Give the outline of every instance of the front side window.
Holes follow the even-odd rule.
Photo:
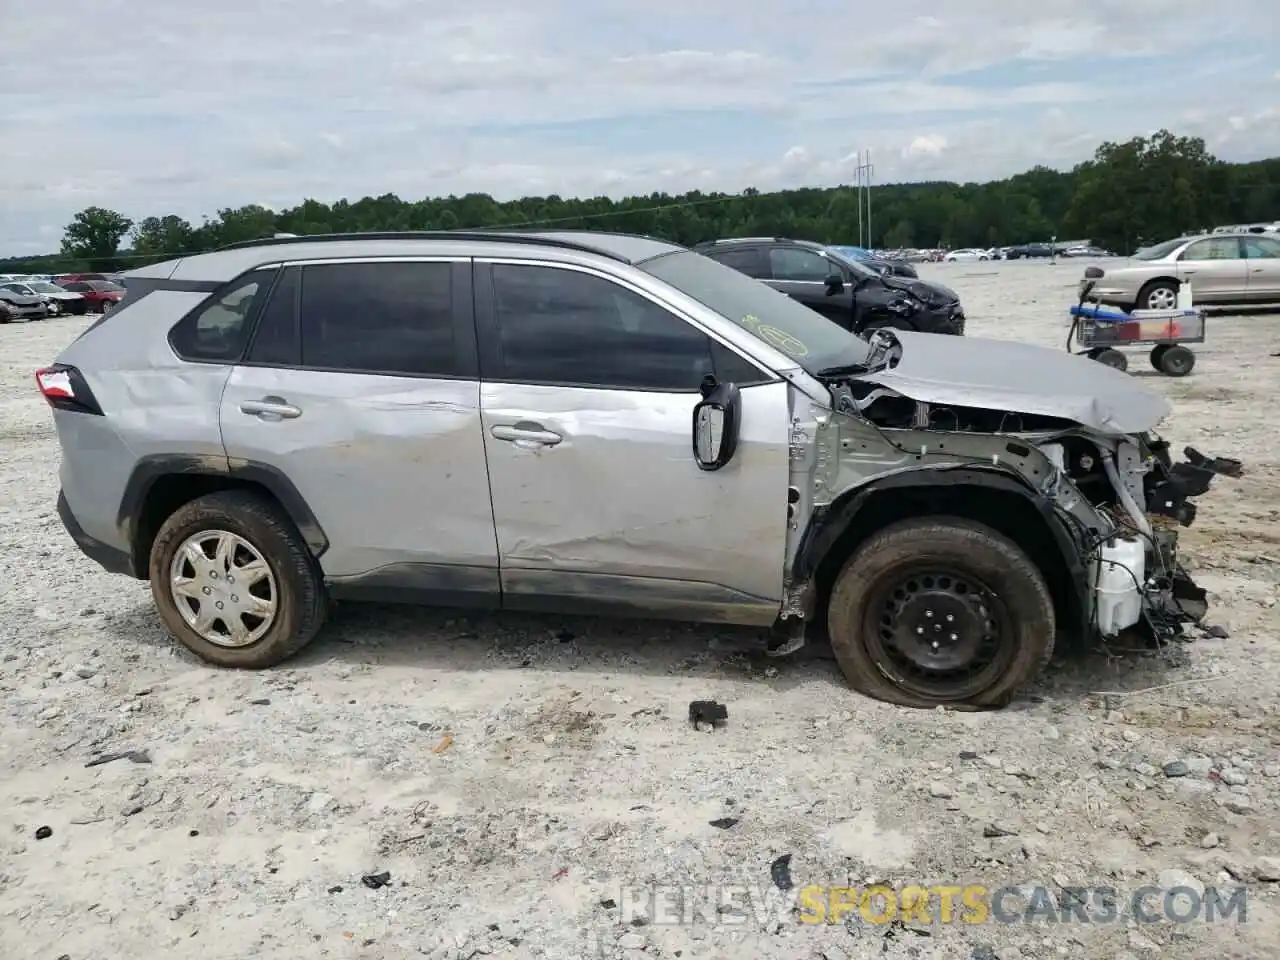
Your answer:
[[[213,295],[213,299],[185,317],[174,328],[170,336],[170,343],[179,356],[189,360],[228,363],[239,360],[247,343],[255,311],[266,294],[275,271],[268,269],[251,272],[240,279],[226,292]],[[91,289],[87,284],[69,285],[68,289]]]
[[[1267,237],[1254,236],[1242,240],[1246,259],[1280,259],[1280,241]]]
[[[696,390],[706,375],[714,372],[710,337],[642,295],[601,277],[574,270],[528,265],[495,264],[492,268],[495,302],[497,370],[482,372],[488,379],[672,392]]]
[[[834,270],[826,258],[812,251],[793,247],[776,247],[770,249],[769,256],[773,279],[781,281],[804,282],[825,282]]]
[[[1215,237],[1205,239],[1192,244],[1177,258],[1184,261],[1227,260],[1235,260],[1240,258],[1240,245],[1238,239],[1234,237]]]
[[[459,375],[452,304],[452,263],[419,261],[322,264],[305,266],[302,271],[300,301],[301,331],[301,364],[306,367],[396,375],[452,377]]]

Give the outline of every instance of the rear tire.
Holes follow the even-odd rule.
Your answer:
[[[828,625],[832,649],[848,683],[856,690],[879,701],[927,709],[941,704],[978,708],[1004,706],[1018,689],[1041,672],[1053,654],[1056,626],[1054,606],[1043,577],[1022,549],[990,528],[958,517],[936,516],[895,523],[874,535],[854,551],[837,578],[828,603]]]
[[[311,641],[325,620],[326,596],[318,566],[291,520],[273,501],[250,491],[223,491],[198,498],[177,509],[161,526],[150,553],[149,569],[153,600],[166,627],[180,643],[203,660],[220,666],[256,669],[270,667],[287,659]],[[229,622],[219,621],[209,632],[227,632],[227,642],[214,642],[192,625],[178,606],[186,603],[189,616],[207,601],[178,594],[172,584],[178,551],[205,533],[211,540],[223,534],[244,544],[250,554],[256,554],[268,569],[274,612],[262,635],[241,646],[229,646],[231,629]],[[213,604],[228,568],[224,563],[213,574],[205,593],[214,592],[208,602]],[[248,588],[243,577],[238,588],[248,596]],[[192,567],[192,580],[199,580],[199,573]],[[234,573],[241,569],[233,565],[229,569]],[[240,624],[253,625],[253,618]]]

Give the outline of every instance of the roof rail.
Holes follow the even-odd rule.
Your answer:
[[[451,231],[362,232],[309,235],[278,235],[224,245],[216,250],[228,250],[307,243],[346,242],[362,240],[441,240],[507,242],[552,247],[590,253],[625,263],[632,262],[625,257],[593,245],[516,230],[507,231],[495,230],[480,231],[470,230]]]

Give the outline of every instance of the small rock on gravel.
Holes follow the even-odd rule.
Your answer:
[[[940,799],[951,799],[954,795],[953,790],[946,784],[940,781],[934,781],[929,786],[929,792],[932,797]]]
[[[1188,765],[1182,761],[1172,761],[1164,764],[1163,769],[1165,776],[1173,778],[1187,776],[1190,772]]]

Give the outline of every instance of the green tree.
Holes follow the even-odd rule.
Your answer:
[[[67,230],[61,254],[0,260],[2,272],[57,272],[142,263],[284,232],[302,235],[375,230],[387,231],[529,226],[556,229],[589,229],[644,234],[688,244],[721,237],[783,234],[829,243],[857,242],[861,197],[856,189],[847,186],[766,192],[751,187],[736,195],[695,191],[679,195],[659,193],[624,198],[537,196],[500,202],[488,194],[407,199],[392,194],[327,202],[313,198],[280,212],[256,206],[222,209],[196,226],[174,215],[146,216],[132,233],[132,251],[120,255],[119,242],[131,227],[126,217],[97,207],[81,212]],[[872,244],[887,247],[916,245],[970,247],[1088,238],[1127,254],[1141,238],[1154,242],[1194,229],[1228,223],[1271,221],[1280,216],[1280,158],[1241,164],[1224,163],[1211,155],[1202,140],[1161,131],[1156,135],[1100,145],[1091,159],[1068,171],[1038,166],[1005,179],[984,183],[927,182],[878,185],[872,189]]]
[[[61,251],[68,256],[85,260],[93,271],[116,270],[120,264],[118,256],[120,242],[132,226],[132,221],[118,212],[100,207],[92,206],[76,214],[65,230]]]

